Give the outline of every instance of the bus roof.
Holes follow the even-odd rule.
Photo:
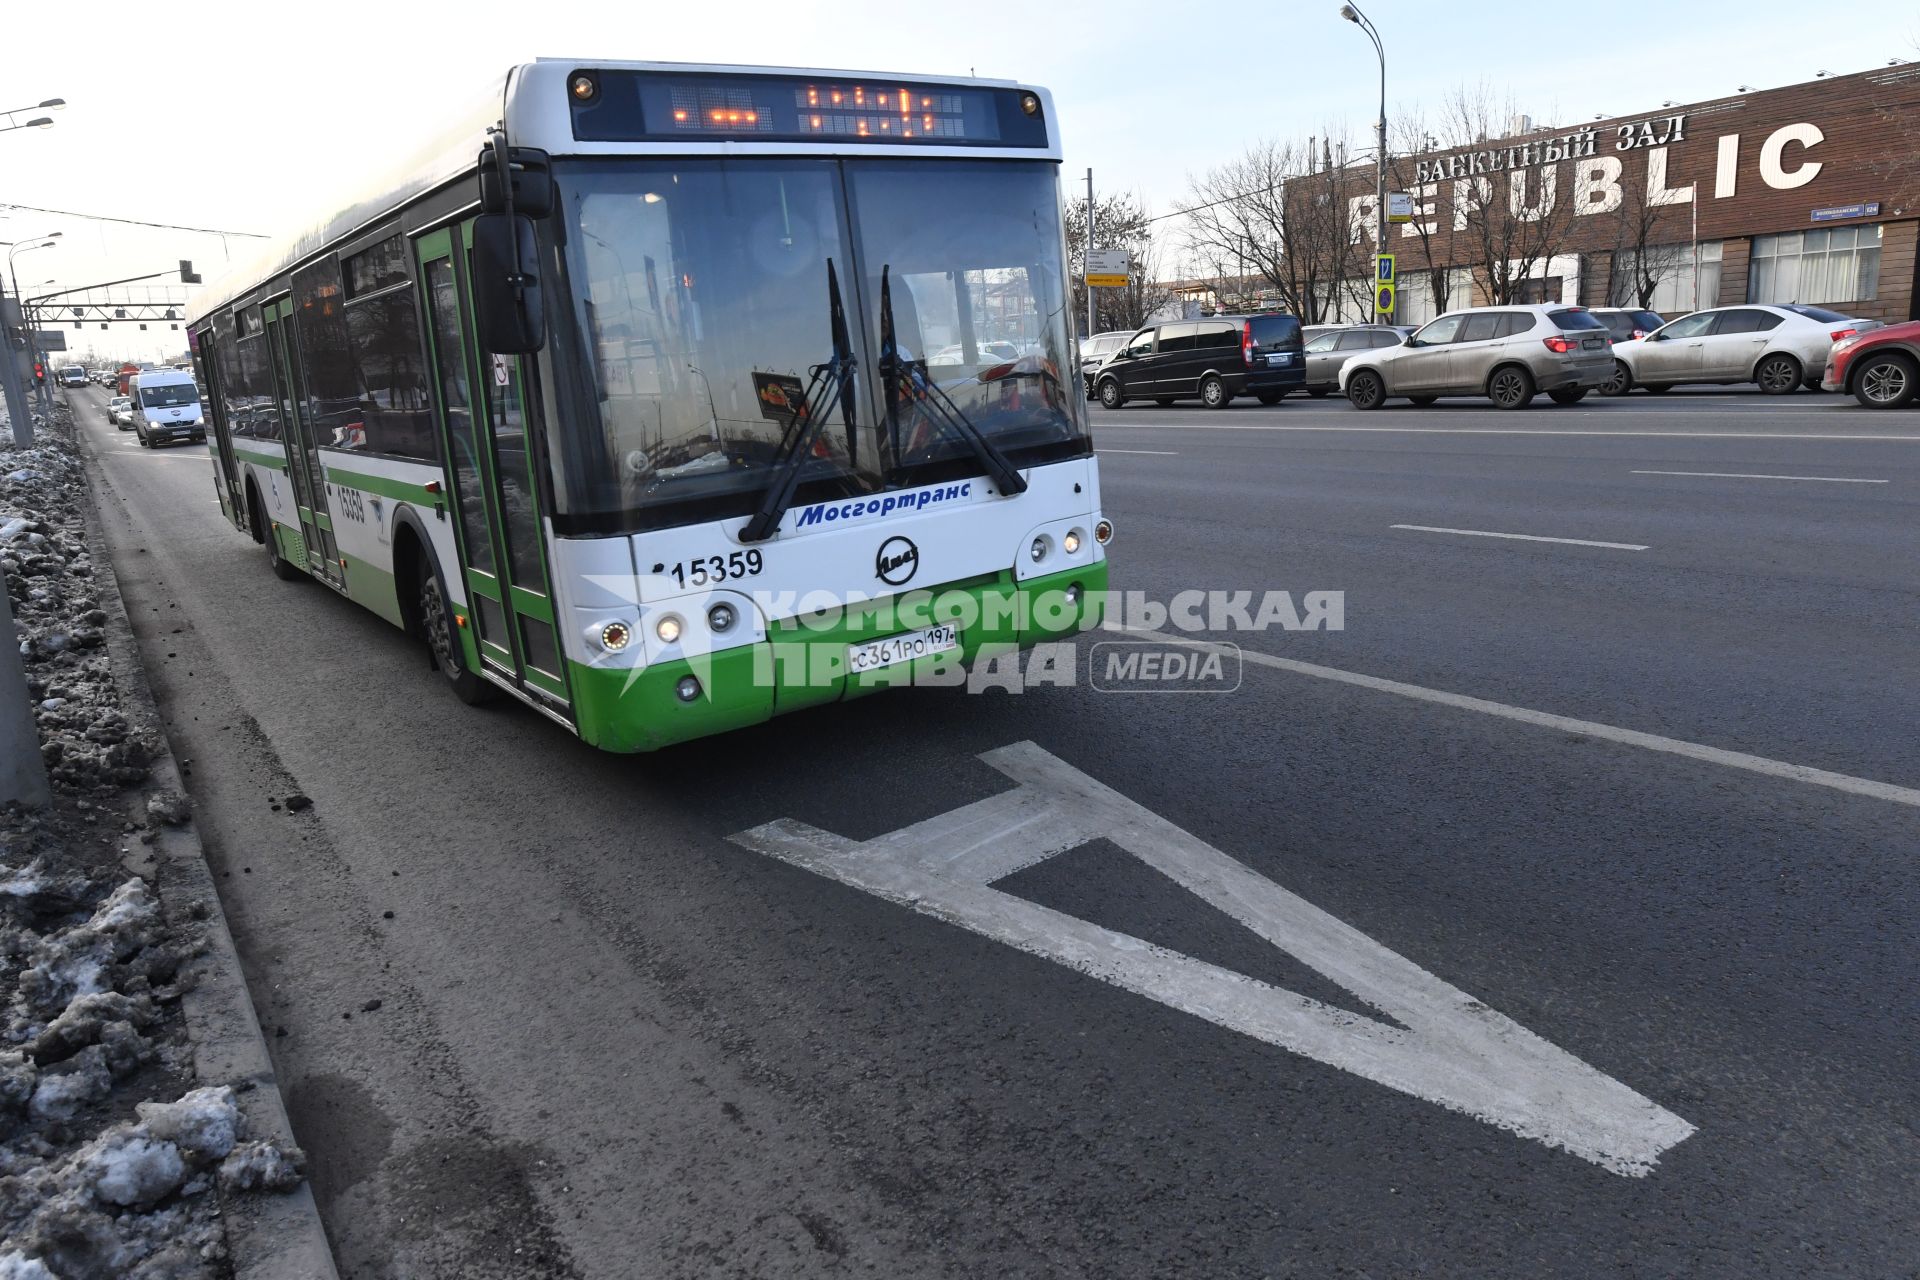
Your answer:
[[[756,142],[717,139],[638,143],[576,142],[567,102],[567,81],[574,71],[654,71],[690,75],[796,75],[881,80],[892,83],[1012,88],[1021,82],[986,78],[830,69],[575,58],[539,58],[513,67],[453,117],[452,123],[394,162],[372,168],[353,196],[331,214],[267,245],[211,281],[190,303],[186,313],[188,329],[265,282],[277,278],[329,246],[381,221],[403,206],[474,170],[489,129],[504,122],[512,145],[536,147],[555,155],[690,154],[872,154],[872,146],[856,142]],[[1043,88],[1027,85],[1042,101],[1048,146],[1017,152],[1024,159],[1060,159],[1060,145],[1050,95]],[[988,148],[917,146],[914,153],[976,158],[1011,154]]]

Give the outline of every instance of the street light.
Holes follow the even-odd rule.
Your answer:
[[[9,280],[15,297],[22,309],[22,324],[27,336],[29,352],[37,359],[39,354],[34,335],[33,322],[26,312],[24,297],[19,290],[14,262],[18,255],[38,249],[57,247],[54,242],[64,234],[60,230],[26,238],[10,247],[7,255]],[[39,389],[43,405],[51,402],[51,393],[44,383]]]
[[[1346,3],[1339,9],[1340,16],[1361,28],[1375,46],[1380,68],[1380,94],[1377,127],[1377,159],[1375,215],[1376,227],[1375,298],[1376,320],[1383,315],[1377,306],[1379,261],[1385,256],[1387,219],[1386,194],[1387,147],[1385,105],[1386,72],[1383,43],[1373,23],[1354,4]]]
[[[67,104],[62,98],[49,98],[37,104],[0,112],[0,116],[6,117],[6,124],[0,127],[0,133],[22,128],[36,128],[43,129],[52,127],[54,122],[50,116],[40,116],[24,122],[18,122],[12,118],[29,111],[44,110],[63,110]]]
[[[18,255],[38,249],[56,247],[54,241],[64,235],[63,231],[54,232],[25,238],[21,241],[13,242],[7,256],[9,278],[13,285],[13,291],[16,298],[20,298],[14,266],[14,260]]]

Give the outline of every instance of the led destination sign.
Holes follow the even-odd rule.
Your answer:
[[[646,72],[581,70],[569,78],[575,138],[585,141],[732,139],[758,141],[830,140],[880,143],[1018,147],[1045,147],[1047,140],[1039,95],[1020,89],[784,76],[679,75]]]

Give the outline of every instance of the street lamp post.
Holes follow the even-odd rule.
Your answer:
[[[33,128],[44,129],[52,127],[55,122],[50,116],[40,116],[24,121],[19,121],[13,118],[31,111],[44,110],[59,111],[66,106],[65,99],[50,98],[32,106],[0,111],[0,116],[5,118],[5,124],[0,126],[0,133],[23,128]]]
[[[1373,291],[1376,299],[1376,320],[1391,319],[1391,313],[1379,313],[1377,304],[1379,263],[1386,255],[1387,214],[1386,203],[1387,125],[1385,111],[1386,73],[1383,43],[1375,26],[1356,5],[1349,3],[1342,5],[1339,15],[1362,29],[1375,47],[1380,69],[1380,93],[1377,123],[1377,159],[1375,215],[1376,227],[1376,259]]]
[[[13,640],[15,629],[4,585],[0,585],[0,698],[0,802],[14,802],[28,808],[42,808],[50,802],[50,791],[31,708],[23,663]],[[3,321],[0,321],[0,386],[4,391],[15,446],[25,448],[33,444],[32,420],[18,381],[18,363]],[[0,113],[6,121],[0,132],[26,127],[45,128],[52,125],[51,117],[37,117],[23,123],[14,120],[14,115],[37,109],[58,110],[66,105],[62,99],[48,99],[32,108]],[[12,258],[25,247],[9,244],[8,277],[13,275]],[[0,289],[0,317],[5,313],[5,293]]]
[[[23,329],[27,337],[30,356],[37,361],[40,357],[30,317],[26,314],[24,297],[19,290],[14,262],[17,255],[37,249],[56,247],[53,242],[62,236],[64,232],[56,231],[14,243],[8,253],[8,272],[16,301],[20,303]],[[43,380],[38,389],[42,407],[51,407],[51,392],[47,381]],[[20,429],[16,426],[16,438]]]

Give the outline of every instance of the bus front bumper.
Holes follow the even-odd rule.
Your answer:
[[[636,669],[609,669],[573,663],[569,672],[579,733],[586,742],[613,752],[642,752],[763,722],[783,713],[912,684],[965,684],[964,670],[1046,641],[1062,639],[1098,625],[1108,580],[1105,560],[1051,575],[1016,582],[1011,571],[925,593],[924,607],[896,609],[899,598],[861,603],[824,622],[790,620],[775,626],[764,641]],[[947,622],[958,627],[958,649],[861,674],[849,674],[846,660],[849,646]]]

